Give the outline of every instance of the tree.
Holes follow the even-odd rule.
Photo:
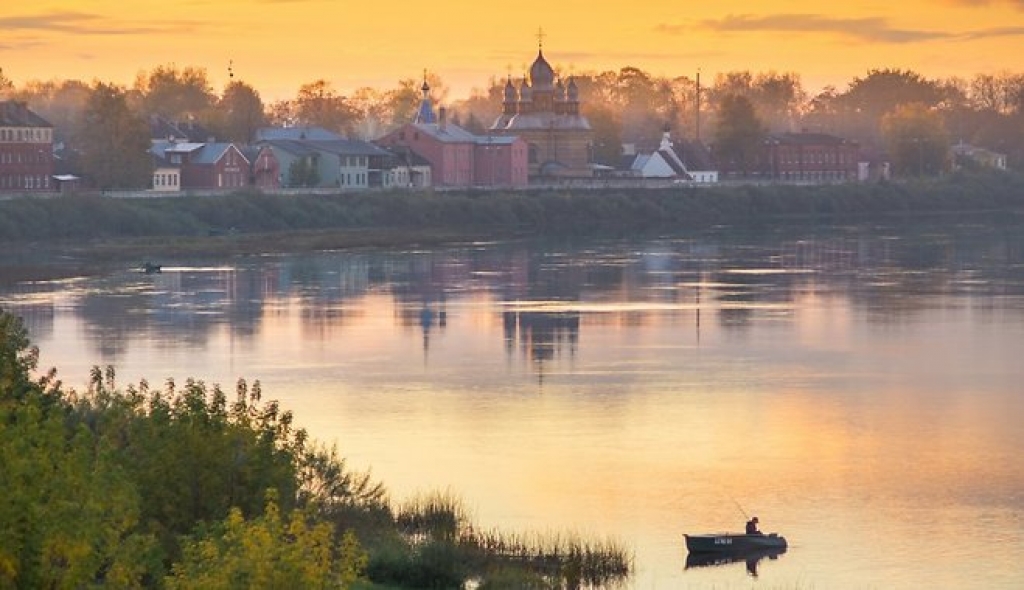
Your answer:
[[[939,114],[921,103],[901,105],[882,119],[882,129],[894,174],[900,175],[929,176],[938,174],[947,168],[949,163],[949,135]]]
[[[594,133],[593,140],[593,150],[591,158],[592,162],[614,167],[619,165],[622,154],[622,131],[621,124],[610,108],[598,105],[588,105],[585,113],[590,123]]]
[[[2,66],[0,69],[0,99],[6,98],[6,95],[14,90],[14,85],[12,81],[4,74]]]
[[[266,110],[266,115],[269,124],[279,126],[293,126],[296,122],[295,105],[294,101],[286,100],[279,100],[270,104]]]
[[[340,134],[350,134],[358,119],[358,112],[346,99],[335,91],[330,82],[321,79],[314,82],[302,85],[294,102],[295,108],[295,114],[299,124],[307,126],[318,126]]]
[[[208,80],[206,70],[202,68],[188,67],[179,70],[174,64],[155,67],[150,73],[140,73],[137,77],[133,88],[142,98],[142,112],[147,115],[159,115],[173,121],[180,121],[190,118],[205,120],[216,101],[212,87]]]
[[[352,533],[343,534],[340,544],[334,543],[332,527],[327,523],[310,524],[308,516],[297,510],[283,517],[276,501],[276,493],[269,493],[265,512],[260,516],[247,522],[239,509],[232,509],[221,525],[185,543],[182,561],[174,566],[172,575],[165,580],[170,590],[221,588],[301,588],[322,589],[347,588],[358,578],[366,566],[367,556]]]
[[[227,141],[241,143],[248,143],[253,140],[258,129],[267,125],[267,118],[264,112],[264,106],[259,93],[252,86],[240,81],[232,81],[225,89],[214,110],[214,116],[211,122],[219,137]]]
[[[152,160],[149,154],[149,128],[145,121],[129,109],[125,90],[116,86],[97,82],[91,91],[86,103],[83,123],[77,143],[81,146],[83,174],[99,189],[134,189],[147,187],[152,173]]]
[[[908,70],[885,69],[883,70],[871,70],[865,78],[854,78],[846,92],[837,96],[839,116],[843,119],[842,129],[843,135],[860,141],[863,146],[876,146],[881,140],[881,120],[884,115],[905,104],[918,103],[930,107],[939,107],[946,97],[941,84],[926,79],[915,72]]]
[[[718,107],[718,121],[715,134],[714,154],[719,166],[734,172],[738,171],[747,176],[759,152],[766,133],[765,127],[757,116],[749,99],[741,95],[727,95],[720,100]]]
[[[0,311],[0,467],[4,482],[4,501],[0,505],[0,587],[45,588],[81,588],[99,586],[138,587],[147,574],[159,573],[159,561],[154,559],[157,547],[152,537],[138,530],[139,496],[108,445],[90,429],[69,419],[68,408],[53,371],[37,381],[29,376],[36,368],[37,355],[19,319]]]
[[[54,126],[55,141],[73,144],[68,147],[76,147],[73,142],[79,135],[86,103],[91,90],[89,85],[78,80],[53,80],[49,81],[29,81],[17,93],[12,93],[12,97],[25,102],[38,114]]]
[[[299,158],[292,162],[288,171],[288,187],[315,187],[320,184],[321,179],[317,168],[309,158]]]

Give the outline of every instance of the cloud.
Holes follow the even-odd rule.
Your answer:
[[[747,15],[730,15],[720,19],[711,19],[700,21],[693,25],[659,25],[656,29],[660,32],[668,34],[678,34],[695,28],[727,33],[734,32],[759,32],[816,33],[837,34],[871,42],[902,43],[951,38],[952,34],[943,32],[894,28],[883,18],[876,17],[860,18],[838,18],[814,14],[778,14],[765,16]]]
[[[1014,7],[1019,10],[1024,10],[1024,0],[947,0],[948,3],[956,5],[975,6],[986,6],[992,4],[1007,4]]]
[[[1024,36],[1024,26],[1016,27],[1004,27],[985,29],[964,34],[962,37],[967,40],[978,40],[997,37],[1018,36]]]
[[[872,43],[901,44],[936,40],[971,41],[997,37],[1024,36],[1024,26],[997,27],[964,32],[931,31],[894,28],[883,18],[875,17],[844,19],[813,14],[782,14],[765,16],[743,15],[730,15],[720,19],[700,21],[692,24],[663,24],[656,27],[657,32],[672,35],[679,35],[697,29],[710,30],[723,33],[750,32],[825,34],[841,35]],[[986,2],[990,0],[951,0],[961,3]],[[1013,3],[1024,7],[1024,0],[1018,0]]]
[[[157,25],[130,23],[117,23],[108,17],[100,15],[80,12],[62,11],[30,15],[0,17],[0,28],[8,33],[27,32],[48,32],[71,33],[81,35],[122,35],[176,33],[193,31],[200,25],[196,22],[184,21],[172,21],[162,22]]]

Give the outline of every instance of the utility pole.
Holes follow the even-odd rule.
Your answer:
[[[696,142],[699,146],[701,140],[700,137],[700,96],[701,92],[700,81],[700,69],[698,68],[696,76],[696,106],[695,110],[696,119],[695,136]]]

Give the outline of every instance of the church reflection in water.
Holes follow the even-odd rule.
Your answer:
[[[514,354],[517,346],[523,356],[534,363],[540,377],[542,378],[545,363],[567,355],[570,359],[575,356],[579,342],[580,312],[504,311],[503,316],[504,335],[506,351],[510,356]]]

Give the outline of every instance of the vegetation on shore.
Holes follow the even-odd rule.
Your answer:
[[[650,189],[556,189],[523,191],[367,192],[330,195],[276,195],[242,192],[216,196],[185,196],[126,199],[81,195],[43,199],[27,197],[0,202],[0,241],[107,240],[162,238],[239,238],[247,235],[303,231],[358,232],[371,243],[395,231],[388,239],[432,233],[448,236],[494,235],[494,231],[564,235],[608,231],[706,227],[710,225],[762,223],[785,217],[836,220],[872,216],[1017,209],[1024,207],[1024,176],[1012,172],[960,171],[942,178],[912,181],[801,186],[782,184],[753,184],[718,186],[690,186]]]
[[[554,537],[522,537],[504,533],[475,531],[459,501],[447,494],[431,494],[394,506],[381,483],[349,469],[336,450],[314,443],[275,402],[263,401],[259,383],[238,382],[233,401],[224,390],[194,380],[152,389],[146,382],[118,389],[113,368],[94,370],[87,392],[65,389],[54,370],[36,377],[38,354],[19,319],[0,310],[0,471],[4,476],[5,500],[0,508],[0,587],[35,588],[375,588],[458,588],[472,580],[481,588],[576,588],[602,585],[630,574],[630,555],[617,543]]]

